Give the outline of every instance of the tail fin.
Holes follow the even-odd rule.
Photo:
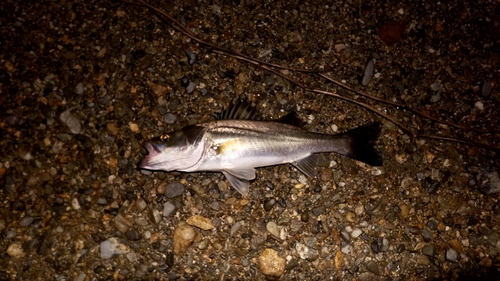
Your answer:
[[[374,144],[378,137],[381,130],[381,122],[376,122],[371,124],[361,126],[336,136],[343,137],[349,139],[350,146],[345,155],[346,156],[359,161],[363,162],[372,166],[382,166],[382,159],[375,149]]]

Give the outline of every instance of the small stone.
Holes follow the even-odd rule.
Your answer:
[[[314,207],[312,210],[313,215],[318,216],[324,213],[326,209],[327,208],[323,205],[319,205],[321,206]]]
[[[312,248],[310,248],[303,244],[297,242],[295,248],[301,259],[306,259],[304,260],[312,261],[316,260],[319,256],[319,251],[316,250]]]
[[[298,43],[302,41],[303,40],[301,35],[300,32],[296,31],[291,31],[288,37],[288,41],[291,43]]]
[[[262,252],[259,258],[259,267],[263,274],[272,276],[279,277],[284,273],[285,267],[286,262],[284,258],[281,258],[275,250],[268,248]]]
[[[174,212],[176,208],[174,204],[170,202],[166,202],[163,207],[163,210],[162,214],[164,217],[168,217],[169,216]]]
[[[346,49],[346,45],[344,44],[335,44],[334,48],[337,53],[338,53]]]
[[[435,255],[436,253],[435,246],[432,244],[428,245],[427,245],[422,249],[422,253],[427,256],[431,256],[431,257]]]
[[[351,222],[349,223],[354,223],[356,220],[356,214],[352,212],[348,211],[345,214],[346,221]]]
[[[116,123],[112,122],[113,123],[108,123],[106,127],[107,131],[109,134],[114,136],[118,135],[118,128]]]
[[[196,83],[192,81],[189,81],[188,85],[186,87],[186,91],[189,95],[191,93],[195,90],[196,84]]]
[[[277,238],[279,238],[280,234],[280,231],[278,226],[275,222],[271,221],[272,222],[268,222],[266,226],[267,231],[272,235]]]
[[[9,256],[16,259],[21,258],[25,256],[25,252],[23,250],[22,245],[20,242],[16,242],[11,244],[7,247],[7,251],[6,251]]]
[[[169,90],[169,87],[166,86],[161,84],[156,84],[150,81],[147,82],[147,83],[153,92],[157,96],[163,96],[167,94]]]
[[[136,200],[136,211],[139,213],[141,213],[146,209],[147,205],[146,201],[144,199],[140,198]]]
[[[402,219],[404,219],[408,218],[410,210],[410,206],[407,204],[401,204],[399,205],[401,212],[400,210],[400,215]]]
[[[463,248],[459,241],[457,239],[453,239],[448,242],[451,248],[455,250],[459,253],[463,253]]]
[[[428,240],[426,241],[433,239],[433,234],[428,228],[424,228],[422,231],[422,236],[426,239]]]
[[[351,236],[354,238],[356,238],[362,234],[362,230],[358,229],[360,228],[356,228],[352,231]]]
[[[416,259],[416,262],[421,265],[431,265],[431,264],[427,256],[422,254],[423,255],[418,255]]]
[[[269,199],[264,202],[264,208],[266,212],[268,212],[272,209],[276,202],[275,199]]]
[[[339,270],[342,268],[343,263],[343,259],[344,255],[341,251],[337,251],[335,255],[334,261],[335,267],[338,271]]]
[[[129,122],[129,128],[131,131],[131,132],[135,133],[139,132],[139,126],[138,124],[133,122]]]
[[[377,263],[373,261],[369,261],[366,265],[367,269],[376,275],[379,275],[379,267]]]
[[[120,214],[118,214],[113,220],[114,225],[120,232],[124,233],[129,230],[129,229],[132,225],[132,222],[131,222],[122,215]]]
[[[33,221],[34,219],[30,216],[25,216],[19,223],[20,226],[22,227],[26,227],[30,225]]]
[[[139,231],[138,231],[135,229],[131,229],[125,233],[125,236],[128,240],[133,241],[137,241],[141,239],[142,237],[142,236]]]
[[[85,90],[83,83],[81,82],[79,82],[76,87],[75,89],[76,93],[80,95],[84,93],[84,88]]]
[[[120,119],[129,111],[128,105],[121,101],[116,101],[114,104],[114,112],[115,118]]]
[[[373,59],[370,59],[366,65],[363,77],[361,83],[363,86],[367,86],[373,77],[374,73],[374,63]]]
[[[342,241],[341,245],[341,249],[342,253],[347,254],[351,251],[351,245],[346,242]]]
[[[488,97],[491,93],[493,88],[489,82],[488,81],[484,81],[482,88],[482,96],[484,97]]]
[[[446,260],[453,262],[457,262],[458,257],[458,253],[454,249],[450,248],[446,250],[445,256]]]
[[[180,222],[176,228],[175,229],[173,235],[173,248],[174,254],[179,255],[185,253],[194,240],[196,233],[193,227],[184,222]]]
[[[66,110],[60,114],[60,120],[67,126],[71,133],[76,135],[81,133],[81,122],[79,118],[72,114],[71,114],[69,110]]]
[[[189,65],[194,65],[197,61],[197,55],[195,53],[188,49],[186,49],[185,51],[186,57],[187,55]]]
[[[164,195],[168,198],[173,198],[182,195],[185,191],[185,186],[178,182],[173,182],[166,185]]]
[[[125,245],[119,242],[117,238],[113,237],[112,237],[100,243],[100,255],[101,259],[108,259],[116,255],[128,253],[130,251],[128,247],[128,246]]]
[[[203,230],[210,230],[214,228],[214,226],[211,220],[200,215],[194,215],[189,218],[188,218],[186,222],[190,225],[197,227]]]
[[[167,124],[174,124],[177,120],[177,115],[170,113],[166,113],[164,116],[164,122]]]

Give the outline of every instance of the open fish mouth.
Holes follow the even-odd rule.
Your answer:
[[[148,152],[148,155],[147,155],[142,159],[138,165],[139,168],[149,169],[150,168],[157,164],[157,159],[155,160],[156,157],[161,154],[161,150],[154,144],[150,142],[145,142],[144,146]]]

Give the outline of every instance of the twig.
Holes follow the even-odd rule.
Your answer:
[[[435,139],[472,145],[495,151],[500,151],[500,148],[486,144],[473,141],[435,135],[428,135],[415,133],[407,127],[398,121],[377,109],[365,103],[333,92],[312,88],[272,68],[285,69],[294,72],[310,74],[314,74],[349,91],[369,99],[407,110],[422,117],[433,121],[439,123],[464,130],[469,130],[481,133],[500,133],[500,131],[492,129],[478,129],[465,126],[442,120],[428,115],[423,112],[400,103],[390,101],[363,93],[353,88],[339,82],[325,75],[314,70],[295,68],[267,62],[250,57],[223,47],[218,46],[203,40],[198,37],[190,30],[166,13],[142,0],[136,0],[142,5],[164,17],[168,20],[172,28],[188,37],[194,41],[209,48],[213,53],[229,56],[254,65],[275,74],[307,91],[330,96],[356,104],[367,109],[392,122],[405,132],[410,133],[413,137]]]

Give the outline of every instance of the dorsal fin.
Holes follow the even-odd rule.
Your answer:
[[[220,113],[215,115],[216,118],[220,120],[260,120],[260,115],[257,111],[255,107],[251,106],[249,102],[239,100],[235,103],[233,103]]]
[[[297,116],[295,112],[291,112],[287,114],[276,120],[276,122],[278,122],[291,125],[298,127],[303,127],[303,126],[305,123]]]

